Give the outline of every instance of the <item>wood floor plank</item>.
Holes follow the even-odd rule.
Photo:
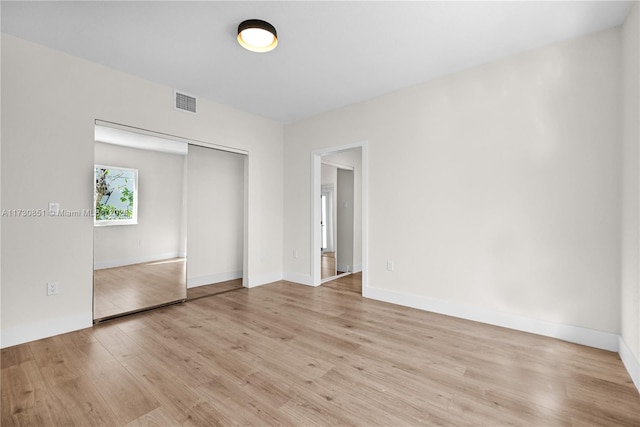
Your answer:
[[[164,410],[163,414],[178,423],[181,424],[187,421],[189,415],[190,409],[199,403],[200,397],[193,387],[191,386],[172,370],[167,370],[165,364],[150,354],[145,354],[136,357],[127,359],[124,363],[124,365],[131,375],[138,378],[144,386],[162,406]]]
[[[116,360],[125,360],[143,353],[145,351],[132,338],[119,327],[119,321],[115,320],[113,323],[109,322],[104,324],[95,325],[93,328],[94,335],[104,348],[106,348],[113,356]]]
[[[160,406],[159,402],[146,390],[143,383],[132,376],[119,362],[115,361],[116,362],[104,363],[94,367],[91,373],[87,375],[94,385],[104,400],[110,403],[114,409],[113,411],[117,418],[120,425],[126,424],[152,411]]]
[[[53,420],[48,406],[49,396],[49,390],[45,381],[41,375],[37,364],[33,359],[20,364],[3,369],[1,373],[2,379],[1,389],[2,397],[2,403],[1,407],[2,417],[0,425],[5,426],[36,426],[53,425]]]
[[[284,415],[293,420],[295,425],[304,426],[343,426],[356,425],[356,423],[350,422],[341,416],[341,414],[337,415],[338,411],[331,412],[331,407],[320,399],[306,399],[297,394],[294,398],[281,407],[281,411]]]
[[[239,364],[235,365],[228,355],[219,353],[216,349],[207,347],[202,349],[198,353],[178,340],[179,334],[175,331],[164,331],[164,335],[152,330],[146,329],[129,333],[139,344],[147,354],[151,354],[183,378],[188,379],[191,384],[207,383],[217,378],[218,374],[214,372],[220,365],[230,364],[238,372],[252,372],[252,368]],[[239,373],[240,378],[246,374]],[[170,335],[174,333],[178,335]]]
[[[49,425],[161,426],[272,425],[299,426],[403,426],[426,425],[465,426],[640,426],[640,397],[617,354],[543,337],[362,298],[358,275],[350,275],[314,288],[282,281],[252,289],[244,288],[110,321],[91,328],[2,350],[2,426]]]
[[[105,347],[98,342],[93,342],[88,344],[70,349],[66,352],[67,357],[77,370],[85,374],[91,372],[93,366],[109,363],[118,360]]]
[[[228,400],[223,402],[214,401],[214,402],[204,400],[195,405],[191,410],[187,420],[182,425],[186,427],[209,427],[207,426],[220,427],[234,425],[257,425],[256,420],[252,422],[252,417],[248,417],[245,412],[240,410],[236,407],[229,405]]]
[[[181,423],[173,418],[169,415],[167,410],[163,407],[159,407],[148,413],[147,413],[125,425],[125,427],[162,427],[179,426]]]
[[[25,362],[29,361],[34,359],[31,349],[28,345],[19,345],[7,348],[1,350],[0,357],[1,367],[2,369],[10,367]]]
[[[243,423],[258,425],[294,425],[294,423],[279,411],[283,396],[288,395],[288,391],[284,385],[261,383],[259,376],[253,374],[241,385],[222,378],[201,388],[202,395],[212,406],[225,413],[232,409],[242,413]],[[259,391],[267,390],[276,394],[273,396]],[[289,401],[290,397],[285,400]]]
[[[66,333],[58,336],[67,349],[71,348],[75,348],[89,344],[97,343],[97,340],[93,333],[92,328],[87,328],[71,333]]]
[[[640,407],[633,395],[634,390],[632,386],[605,381],[582,374],[577,374],[567,381],[567,393],[571,401],[571,405],[580,408],[582,413],[589,413],[602,424],[615,424],[623,426],[630,426],[637,422],[637,417],[640,412]]]
[[[434,398],[434,394],[424,395],[416,394],[409,388],[405,389],[401,396],[392,392],[379,380],[363,373],[360,369],[349,367],[338,367],[329,372],[319,381],[323,384],[333,387],[336,391],[335,396],[330,400],[338,402],[347,400],[353,407],[367,409],[365,414],[360,413],[362,409],[357,410],[364,423],[369,424],[398,425],[413,425],[427,423],[434,425],[442,424],[447,418],[447,410],[451,397],[439,394]]]
[[[74,362],[71,353],[72,349],[68,349],[62,340],[49,340],[49,345],[31,345],[32,352],[38,367],[40,374],[47,384],[52,387],[59,383],[73,379],[83,374],[81,370]]]
[[[56,410],[52,410],[53,425],[60,426],[64,425],[99,426],[110,426],[118,424],[118,419],[109,405],[100,394],[95,385],[86,376],[82,376],[63,382],[57,384],[52,390],[50,394],[51,408],[56,408]]]

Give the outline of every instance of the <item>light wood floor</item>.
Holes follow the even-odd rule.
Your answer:
[[[329,278],[336,275],[336,263],[335,252],[326,252],[321,254],[321,279]]]
[[[357,273],[344,276],[326,283],[321,286],[328,288],[334,289],[338,291],[355,293],[360,296],[362,293],[362,273]]]
[[[186,258],[175,258],[171,259],[98,270],[94,270],[94,320],[102,319],[121,314],[156,306],[186,298]]]
[[[551,339],[365,299],[355,293],[354,276],[350,285],[344,279],[315,288],[282,282],[251,289],[240,289],[103,323],[91,328],[2,350],[2,426],[23,425],[48,426],[104,426],[320,425],[400,426],[419,425],[479,426],[525,425],[530,426],[640,426],[640,398],[617,354]]]
[[[336,261],[336,252],[326,252],[321,254],[321,279],[326,279],[334,277],[341,274],[344,274],[345,272],[339,271],[337,270]]]
[[[242,279],[236,279],[208,285],[205,285],[187,289],[187,300],[193,300],[205,297],[207,297],[227,292],[237,290],[242,288]]]

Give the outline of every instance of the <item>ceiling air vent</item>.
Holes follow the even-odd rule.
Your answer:
[[[197,98],[180,92],[175,91],[175,101],[174,108],[180,110],[195,113],[197,112]]]

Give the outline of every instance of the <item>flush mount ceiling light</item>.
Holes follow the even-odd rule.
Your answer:
[[[242,22],[238,27],[238,32],[237,39],[240,45],[246,49],[255,52],[268,52],[274,49],[277,45],[278,41],[275,27],[268,22],[256,19],[250,19]]]

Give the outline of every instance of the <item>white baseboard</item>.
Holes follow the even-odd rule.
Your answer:
[[[187,288],[193,288],[201,286],[233,280],[238,279],[243,277],[243,271],[235,271],[229,272],[219,273],[208,275],[190,278],[187,279]]]
[[[91,312],[81,315],[71,316],[21,325],[13,328],[3,328],[0,341],[0,348],[5,348],[33,341],[90,327],[93,325],[93,315]]]
[[[350,270],[351,266],[347,264],[337,264],[337,271],[342,272],[351,272]]]
[[[308,286],[314,286],[313,281],[310,275],[298,273],[293,273],[285,272],[283,275],[283,280],[291,282]]]
[[[260,286],[282,280],[282,272],[273,272],[275,273],[270,273],[254,277],[249,278],[248,282],[246,285],[247,288],[251,288],[255,287]]]
[[[456,317],[550,337],[556,338],[566,341],[614,352],[618,352],[618,335],[613,333],[599,331],[581,327],[550,322],[497,312],[454,302],[384,290],[366,287],[363,291],[363,296],[369,298]]]
[[[145,256],[144,257],[126,258],[103,261],[94,261],[94,269],[97,270],[102,269],[119,267],[136,264],[163,260],[181,257],[184,257],[185,254],[176,251],[168,253]]]
[[[338,264],[337,266],[337,270],[342,272],[357,273],[358,273],[362,271],[362,264],[358,265],[358,264],[351,266],[353,265],[345,264]]]
[[[619,348],[618,352],[623,363],[625,367],[630,375],[632,380],[639,392],[640,392],[640,362],[629,348],[624,340],[619,336]]]

